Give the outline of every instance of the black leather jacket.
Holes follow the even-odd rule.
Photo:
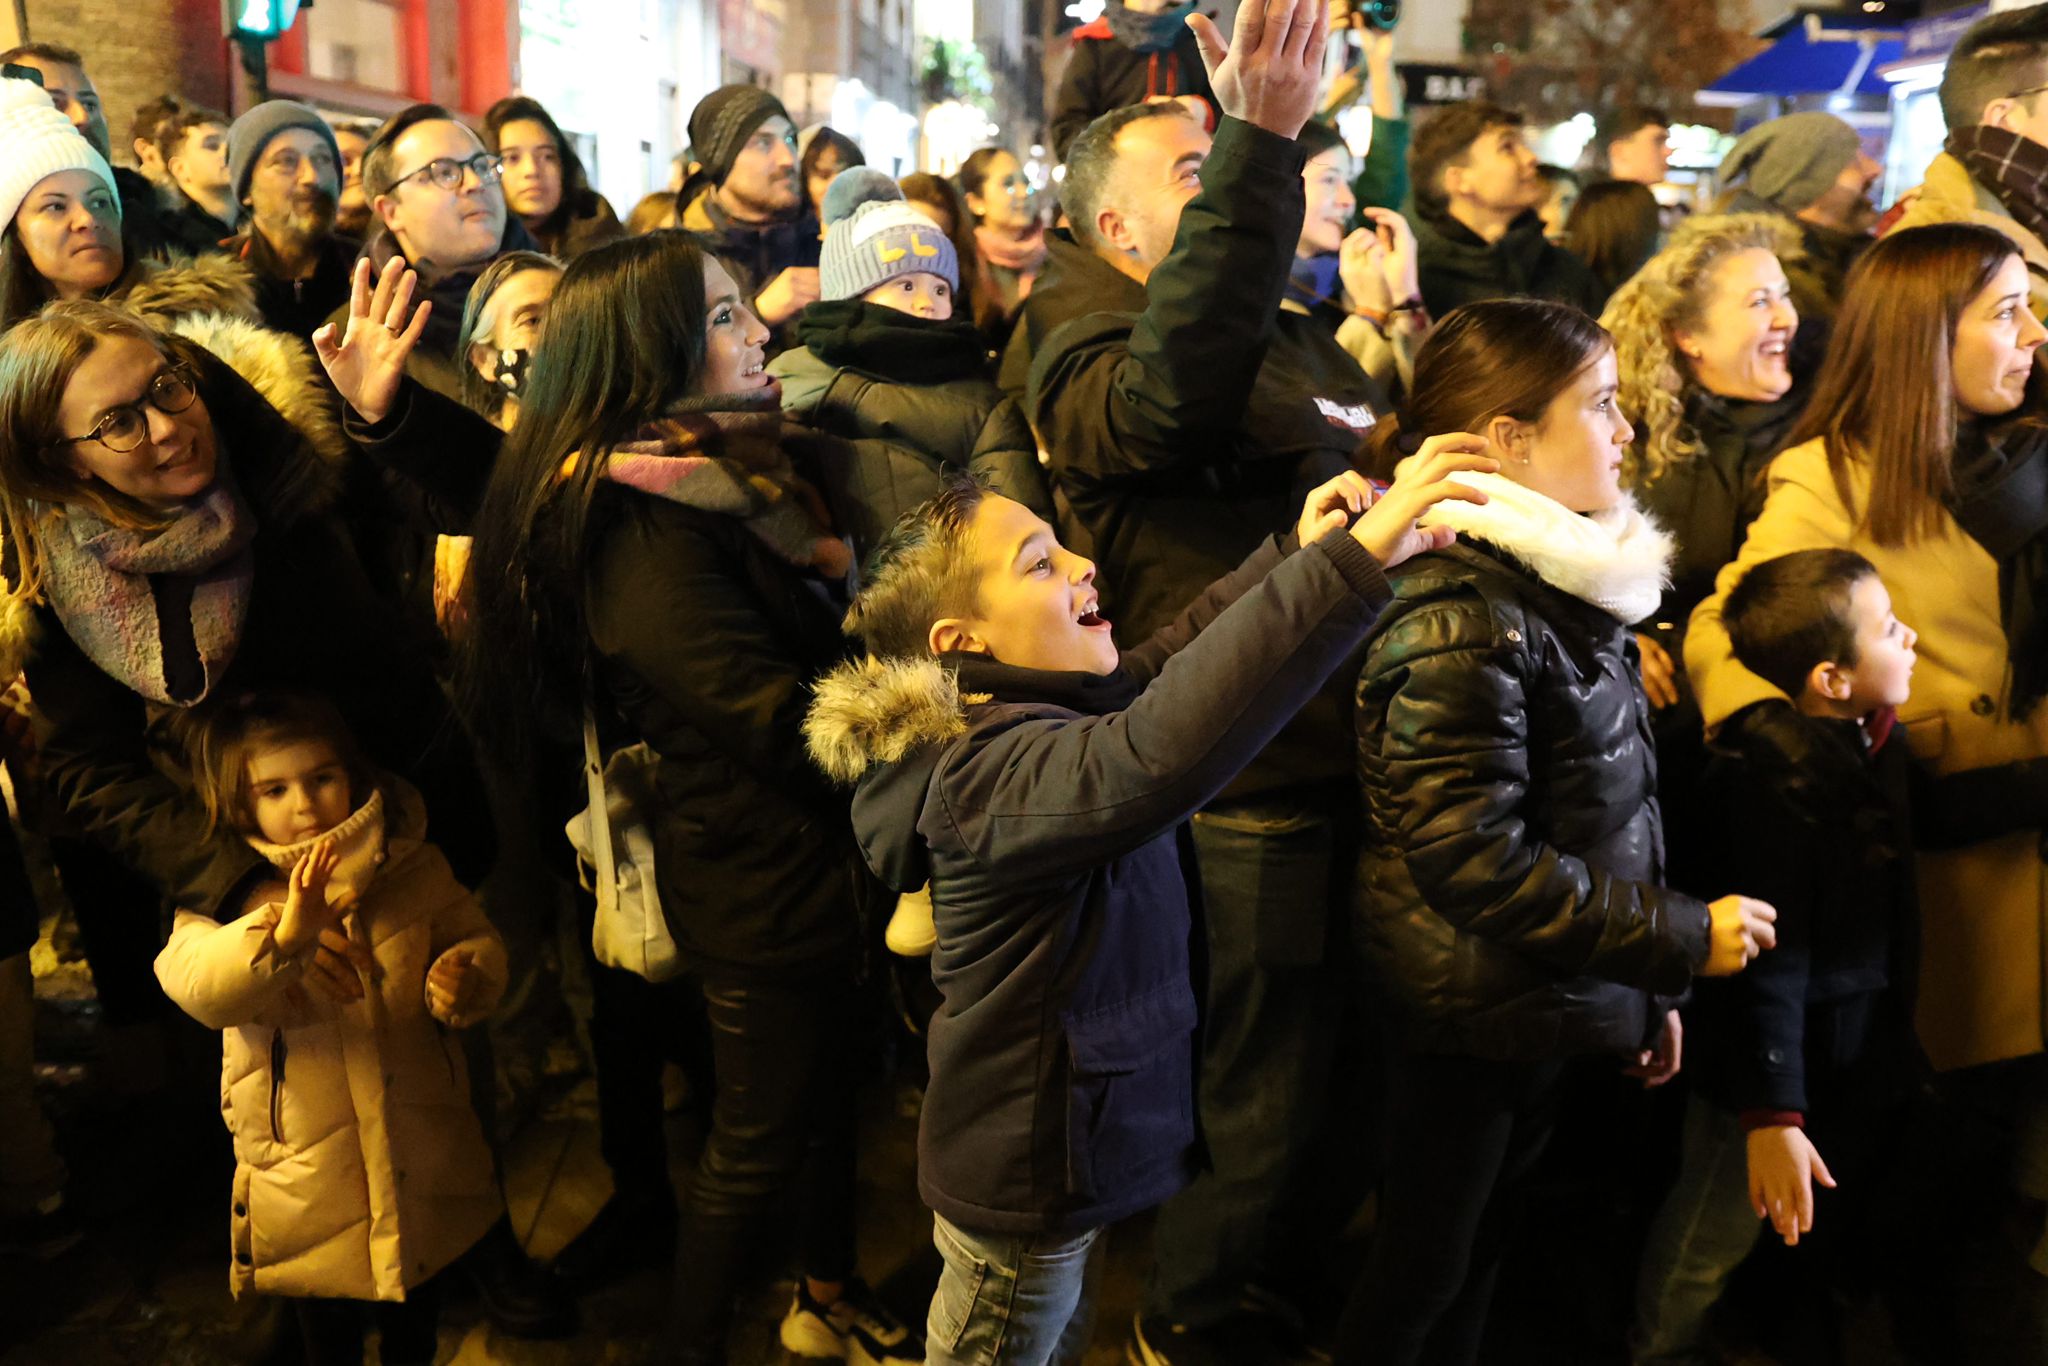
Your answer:
[[[1540,581],[1481,543],[1469,541],[1413,559],[1392,573],[1397,598],[1376,626],[1358,686],[1358,756],[1369,820],[1356,904],[1361,947],[1411,1048],[1498,1059],[1524,1059],[1559,1053],[1627,1052],[1645,1045],[1708,952],[1708,916],[1704,903],[1661,886],[1663,848],[1656,799],[1656,763],[1633,637],[1612,615]]]

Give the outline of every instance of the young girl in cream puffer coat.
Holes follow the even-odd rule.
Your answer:
[[[482,1021],[504,990],[503,944],[438,850],[424,839],[425,813],[417,794],[402,781],[367,769],[338,714],[324,700],[283,696],[230,701],[193,726],[195,780],[214,820],[239,830],[284,879],[259,908],[226,925],[182,911],[155,967],[167,994],[200,1023],[224,1030],[223,1112],[234,1141],[231,1287],[294,1298],[310,1362],[361,1361],[362,1301],[376,1301],[384,1363],[432,1361],[437,1313],[434,1277],[475,1244],[504,1212],[490,1157],[471,1103],[457,1030]]]

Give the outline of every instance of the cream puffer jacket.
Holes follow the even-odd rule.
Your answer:
[[[282,906],[270,903],[226,925],[182,911],[155,968],[167,995],[202,1024],[224,1030],[222,1106],[238,1160],[233,1183],[231,1288],[287,1296],[397,1301],[470,1248],[503,1212],[491,1160],[471,1102],[458,1038],[429,1013],[424,982],[433,964],[450,951],[467,950],[485,985],[471,1018],[482,1019],[501,997],[507,974],[503,944],[437,849],[424,841],[425,812],[416,792],[387,775],[379,792],[325,838],[341,840],[341,863],[329,886],[329,896],[354,896],[343,929],[373,955],[376,977],[363,1000],[339,1006],[297,985],[309,955],[280,959],[272,937]],[[287,871],[312,843],[283,847],[251,840],[257,851]]]

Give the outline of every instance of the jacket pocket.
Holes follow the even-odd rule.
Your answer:
[[[287,1054],[283,1029],[273,1030],[269,1053],[269,1099],[268,1114],[271,1140],[281,1145],[284,1141],[282,1130],[282,1092]]]
[[[1191,1144],[1194,1138],[1191,1040],[1196,1021],[1196,1005],[1190,984],[1175,980],[1123,1002],[1082,1013],[1063,1014],[1071,1070],[1067,1102],[1067,1192],[1091,1200],[1115,1188],[1124,1177],[1173,1157]]]

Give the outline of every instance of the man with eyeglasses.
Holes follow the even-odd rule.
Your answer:
[[[478,136],[440,105],[416,104],[391,117],[378,131],[363,154],[363,188],[373,210],[375,226],[361,253],[378,273],[397,255],[419,274],[416,296],[434,304],[422,340],[406,363],[407,374],[429,388],[460,401],[462,372],[460,322],[470,286],[499,254],[539,248],[521,222],[507,214],[498,159],[487,152]],[[345,288],[343,302],[330,318],[339,329],[347,326]]]
[[[750,279],[752,311],[775,332],[770,357],[790,344],[796,318],[807,305],[820,299],[820,230],[799,176],[795,128],[780,100],[756,86],[737,84],[714,89],[692,111],[688,126],[692,146],[701,164],[681,193],[680,227],[710,237],[719,255],[740,265]]]
[[[228,130],[229,185],[245,216],[243,231],[228,243],[229,250],[252,269],[257,278],[257,301],[267,325],[304,339],[349,298],[351,268],[361,244],[334,231],[341,178],[341,154],[332,131],[314,110],[292,100],[271,100],[240,115]]]
[[[90,145],[112,164],[110,133],[95,84],[85,69],[83,57],[76,50],[49,43],[27,43],[0,53],[0,65],[25,68],[48,93],[59,112],[64,113]],[[160,221],[160,208],[157,187],[136,170],[113,166],[117,194],[120,201],[124,236],[140,254],[167,259],[167,239]]]
[[[2048,4],[1990,14],[1970,27],[1951,51],[1938,93],[1948,135],[1945,150],[1935,157],[1892,229],[1946,222],[1975,222],[2001,230],[2017,244],[2029,268],[2033,309],[2038,317],[2048,312]]]

